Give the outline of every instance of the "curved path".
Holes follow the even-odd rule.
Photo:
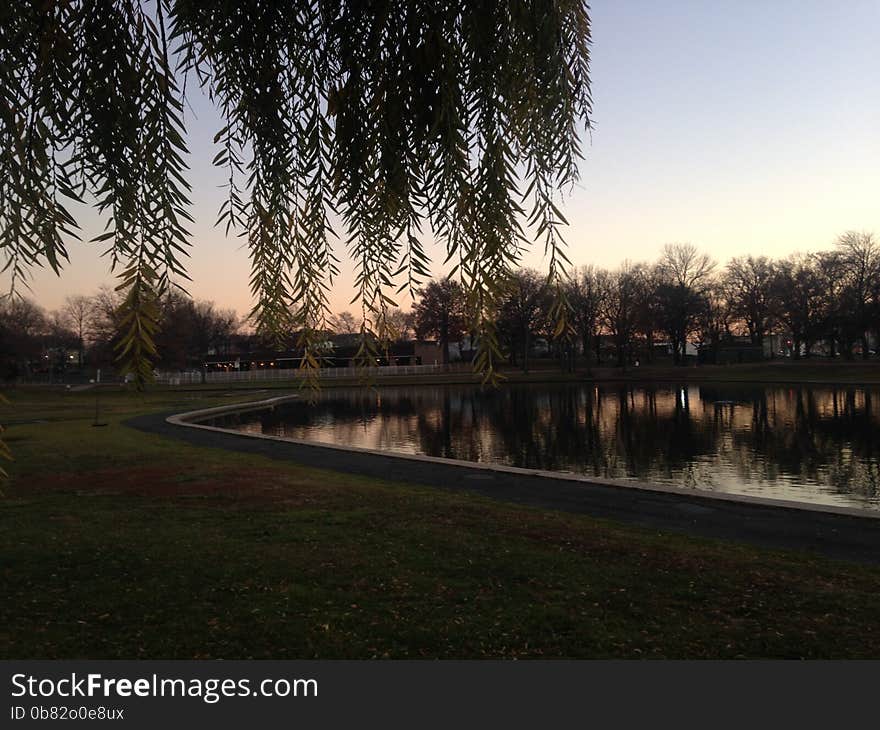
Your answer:
[[[168,423],[169,413],[139,416],[126,422],[130,427],[204,447],[233,450],[323,469],[462,492],[469,492],[512,503],[588,515],[652,529],[673,531],[704,537],[737,541],[773,548],[804,550],[843,560],[880,564],[880,515],[857,510],[825,508],[724,495],[705,495],[686,490],[589,480],[525,470],[418,457],[392,455],[277,439],[270,437],[258,438],[233,432]]]

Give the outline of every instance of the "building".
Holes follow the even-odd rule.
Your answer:
[[[725,340],[714,345],[706,344],[699,347],[697,357],[699,364],[713,364],[722,365],[764,361],[764,346],[753,344],[748,337],[736,337],[729,340]]]

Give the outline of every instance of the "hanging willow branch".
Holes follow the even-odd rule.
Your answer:
[[[2,435],[5,429],[1,424],[0,427],[0,461],[12,461],[12,455],[8,447],[4,442],[2,438]],[[8,475],[2,465],[0,465],[0,482],[6,479]],[[0,393],[0,406],[8,405],[8,402],[4,396]]]
[[[14,285],[27,279],[29,267],[47,265],[59,272],[78,226],[65,205],[91,195],[109,223],[97,240],[103,243],[125,299],[119,355],[122,366],[140,385],[149,380],[155,358],[156,302],[166,289],[186,279],[189,213],[182,80],[192,76],[207,90],[225,119],[214,140],[228,192],[217,221],[246,237],[251,255],[252,317],[260,329],[283,341],[295,335],[306,371],[313,372],[320,363],[320,331],[329,315],[328,294],[337,271],[331,218],[338,216],[341,237],[356,268],[356,298],[363,314],[362,360],[370,361],[386,327],[385,314],[397,291],[415,291],[430,272],[424,237],[432,233],[442,241],[463,285],[479,349],[476,366],[485,379],[494,379],[499,349],[493,326],[500,286],[520,256],[530,230],[543,243],[559,296],[556,312],[564,330],[566,307],[560,284],[566,269],[557,192],[577,179],[578,124],[589,126],[589,17],[583,0],[514,0],[491,2],[305,0],[300,2],[161,0],[57,0],[46,2],[11,1],[0,8],[0,249]]]

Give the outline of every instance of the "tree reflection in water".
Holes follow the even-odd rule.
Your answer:
[[[835,504],[880,507],[880,456],[874,441],[880,419],[874,406],[879,392],[861,388],[751,386],[739,385],[579,385],[507,386],[495,391],[469,387],[408,387],[325,392],[316,405],[296,401],[269,410],[245,412],[222,417],[213,422],[224,427],[293,438],[483,462],[497,462],[528,468],[573,472],[594,476],[666,483],[680,486]]]

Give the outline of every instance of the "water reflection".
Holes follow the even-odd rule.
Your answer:
[[[379,391],[327,391],[317,405],[294,402],[272,410],[238,414],[215,420],[216,425],[286,437],[475,461],[504,463],[522,467],[575,472],[595,476],[657,482],[702,489],[842,505],[880,508],[877,434],[877,390],[854,388],[711,386],[510,386],[494,391],[468,387],[390,388]]]

